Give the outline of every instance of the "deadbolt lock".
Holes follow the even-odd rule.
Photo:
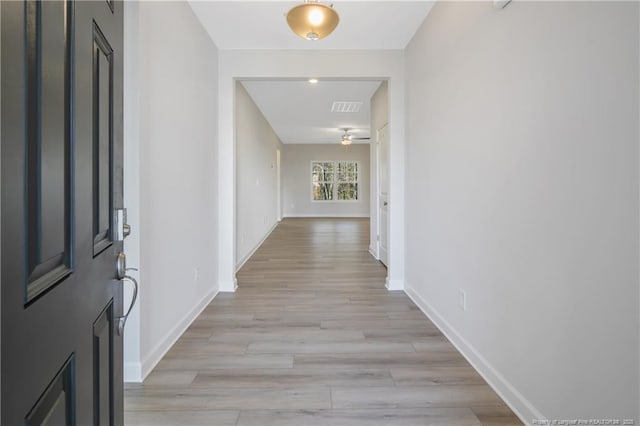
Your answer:
[[[130,235],[131,231],[131,227],[127,222],[127,208],[120,208],[115,210],[114,221],[114,227],[115,231],[114,240],[117,241],[123,241],[126,237]]]

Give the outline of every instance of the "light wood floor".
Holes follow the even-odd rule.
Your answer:
[[[384,288],[385,268],[368,254],[368,219],[285,219],[237,275],[239,288],[235,294],[219,294],[177,342],[142,385],[127,387],[125,399],[125,422],[129,425],[240,425],[281,426],[368,425],[521,425],[516,417],[448,341],[403,292],[389,292]]]

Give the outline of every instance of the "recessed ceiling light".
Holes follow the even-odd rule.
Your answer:
[[[311,78],[307,81],[311,84],[317,84],[319,80],[315,78]]]

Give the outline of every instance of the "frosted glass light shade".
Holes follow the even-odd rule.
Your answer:
[[[294,33],[307,40],[315,41],[324,38],[333,32],[339,23],[339,17],[336,11],[330,6],[314,1],[309,1],[292,8],[287,14],[287,23]]]

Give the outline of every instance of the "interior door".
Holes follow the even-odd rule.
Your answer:
[[[277,220],[279,223],[282,219],[282,198],[281,191],[282,187],[281,178],[281,150],[277,149],[276,152],[276,170],[277,192]]]
[[[115,255],[122,250],[122,242],[115,239],[114,211],[122,206],[122,3],[108,0],[80,2],[52,0],[1,2],[2,59],[1,86],[1,172],[2,176],[1,211],[2,258],[1,283],[1,349],[1,425],[123,425],[122,384],[122,341],[117,324],[122,313],[122,282],[115,279]]]
[[[378,184],[379,217],[378,221],[379,227],[378,249],[379,259],[386,267],[388,264],[388,197],[389,193],[388,186],[388,166],[389,162],[388,155],[388,124],[377,130],[378,146],[378,170],[379,174],[378,178],[379,186]]]

